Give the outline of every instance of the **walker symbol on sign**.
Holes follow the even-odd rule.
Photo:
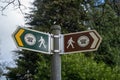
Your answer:
[[[39,47],[41,48],[42,44],[44,48],[46,48],[45,43],[45,41],[42,36],[41,36],[40,40],[37,42],[41,42],[40,43]]]
[[[67,44],[68,44],[67,48],[69,48],[71,46],[73,48],[74,48],[73,43],[75,43],[72,38],[72,37],[68,40]]]
[[[73,33],[67,34],[66,33],[63,37],[64,41],[63,39],[64,51],[63,49],[64,53],[82,52],[94,51],[97,50],[101,42],[102,38],[101,37],[97,32],[98,31],[92,30],[88,31],[85,31]]]

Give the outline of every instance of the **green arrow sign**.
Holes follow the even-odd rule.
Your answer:
[[[30,50],[33,51],[45,53],[50,54],[50,34],[37,31],[29,29],[19,27],[15,32],[13,35],[13,39],[14,38],[16,43],[19,48],[24,49]]]

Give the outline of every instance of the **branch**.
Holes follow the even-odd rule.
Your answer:
[[[17,10],[18,8],[23,15],[22,7],[26,8],[26,6],[24,6],[21,2],[21,0],[11,0],[7,1],[7,0],[2,1],[0,0],[1,3],[5,4],[5,6],[0,6],[1,10],[0,10],[3,14],[3,11],[11,5],[14,5]]]
[[[5,5],[4,7],[0,7],[3,9],[0,11],[4,11],[7,7],[15,2],[15,0],[13,0],[9,2],[6,1],[7,5]]]

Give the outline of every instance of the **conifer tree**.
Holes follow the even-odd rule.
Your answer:
[[[15,54],[19,55],[17,57],[19,58],[15,59],[16,65],[18,65],[14,68],[7,67],[9,68],[7,68],[9,71],[7,75],[7,77],[13,80],[27,80],[26,77],[26,75],[30,75],[30,77],[28,77],[33,79],[35,74],[37,73],[37,69],[35,68],[39,67],[37,65],[37,61],[40,61],[40,59],[38,55],[38,53],[30,51],[24,50],[20,51],[15,51],[14,50]]]
[[[32,28],[38,30],[45,32],[50,32],[50,28],[51,26],[56,24],[61,26],[62,28],[62,33],[76,32],[89,29],[94,29],[98,31],[102,37],[103,39],[102,43],[99,49],[94,53],[91,52],[92,56],[87,58],[80,54],[80,53],[73,56],[66,55],[65,57],[63,54],[62,58],[63,66],[62,65],[63,70],[62,74],[63,78],[63,80],[80,80],[78,79],[85,80],[89,80],[87,79],[95,80],[104,79],[109,80],[110,78],[107,76],[112,76],[111,79],[116,80],[117,80],[115,75],[117,74],[119,80],[119,70],[118,66],[112,69],[111,66],[113,67],[119,64],[120,64],[119,57],[119,50],[120,44],[119,46],[120,37],[119,39],[120,31],[119,33],[120,27],[119,29],[120,22],[120,18],[107,2],[100,4],[97,6],[95,6],[94,1],[84,0],[64,0],[66,1],[60,0],[35,0],[33,4],[35,6],[32,9],[31,13],[29,13],[26,17],[28,21],[27,24],[28,24],[35,27]],[[35,80],[49,80],[50,78],[50,64],[51,66],[50,60],[51,56],[49,56],[41,54],[36,54],[32,52],[25,51],[22,57],[21,57],[17,60],[18,64],[17,68],[13,68],[15,69],[15,73],[20,72],[24,73],[29,69]],[[104,72],[106,70],[110,73],[107,75],[107,73],[100,73],[100,71]],[[28,67],[30,65],[35,65],[35,67]],[[35,58],[34,58],[30,56],[34,54]],[[96,71],[92,69],[96,67]],[[82,60],[87,62],[86,63],[82,62]],[[82,67],[78,64],[81,63],[82,66]],[[74,61],[77,61],[75,65]],[[105,65],[104,63],[108,64],[109,65]],[[96,62],[93,61],[94,58]],[[80,71],[81,72],[76,72],[76,71]],[[90,53],[86,53],[87,55]],[[35,59],[37,56],[37,60]],[[14,72],[14,70],[12,71],[10,72]],[[32,63],[30,62],[33,61]],[[26,69],[27,66],[28,68]],[[24,72],[21,71],[26,71]]]
[[[35,2],[33,4],[35,7],[32,12],[34,13],[29,15],[31,16],[28,16],[28,20],[29,20],[31,21],[27,23],[30,25],[37,26],[34,28],[39,29],[40,29],[47,32],[51,32],[50,31],[51,24],[52,25],[56,24],[61,26],[62,28],[62,33],[69,32],[75,32],[79,31],[84,30],[86,29],[83,24],[83,21],[81,21],[86,19],[86,14],[84,10],[83,6],[80,5],[84,2],[81,0],[68,0],[64,1],[60,0],[56,1],[58,0],[35,0]]]
[[[119,34],[120,27],[119,29],[120,21],[120,16],[118,16],[116,12],[115,13],[114,9],[112,9],[111,5],[110,5],[106,3],[105,4],[96,8],[94,8],[93,13],[92,17],[93,16],[94,16],[92,20],[92,22],[94,22],[93,28],[98,31],[101,35],[103,39],[102,42],[102,43],[99,49],[96,54],[96,58],[98,61],[101,60],[105,62],[107,64],[112,66],[116,64],[118,62],[115,59],[117,58],[114,56],[120,56],[117,54],[120,54],[118,51],[119,46],[120,48],[119,41],[119,36],[118,36],[120,33]],[[116,48],[116,53],[115,51]]]

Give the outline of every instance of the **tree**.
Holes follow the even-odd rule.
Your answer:
[[[82,20],[84,20],[86,18],[86,14],[83,8],[80,3],[84,2],[81,0],[77,1],[79,0],[73,0],[75,1],[70,0],[62,1],[63,0],[56,1],[48,0],[50,1],[42,0],[35,0],[33,4],[35,7],[32,12],[34,13],[29,15],[31,16],[27,16],[28,20],[29,20],[28,24],[33,26],[37,26],[39,27],[35,27],[38,31],[38,29],[41,30],[48,32],[49,32],[51,25],[56,24],[60,25],[62,27],[62,31],[63,33],[68,32],[73,32],[78,31],[85,30],[85,27],[82,26],[84,26]]]
[[[116,73],[116,70],[120,69],[118,67],[112,68],[108,66],[103,62],[97,63],[94,61],[94,56],[86,58],[83,53],[79,54],[81,53],[76,54],[78,53],[74,54],[66,55],[62,56],[62,80],[103,80],[101,79],[106,80],[115,80],[119,79],[120,76],[119,75],[120,73]]]
[[[103,41],[101,46],[97,52],[96,52],[94,60],[95,59],[98,63],[102,61],[103,61],[110,66],[112,66],[116,64],[116,62],[117,61],[113,60],[117,58],[112,54],[114,54],[114,50],[118,50],[116,49],[119,48],[118,42],[119,44],[119,39],[116,39],[117,41],[113,41],[116,40],[114,39],[114,35],[119,34],[119,29],[119,27],[115,27],[115,26],[119,26],[117,20],[119,20],[119,18],[115,13],[115,12],[110,6],[107,2],[105,2],[101,4],[99,2],[99,5],[97,6],[94,5],[94,2],[90,1],[90,2],[86,0],[84,1],[77,0],[71,1],[73,0],[61,1],[62,0],[56,1],[52,0],[48,1],[44,0],[40,1],[36,0],[34,3],[35,7],[33,10],[33,14],[29,14],[31,15],[27,18],[30,18],[30,23],[27,23],[36,27],[33,28],[49,32],[50,26],[54,24],[60,24],[63,30],[62,34],[63,33],[70,32],[74,32],[87,29],[88,28],[92,29],[96,29],[102,36],[103,37]],[[111,46],[114,45],[112,44],[117,45],[117,46],[115,49]],[[117,28],[118,30],[117,31],[113,31],[117,29],[114,28]],[[109,31],[109,33],[105,33],[108,31]],[[114,44],[113,42],[114,42],[116,43]],[[118,53],[117,51],[116,55]],[[85,25],[84,23],[85,21]],[[113,33],[115,34],[112,34]]]
[[[0,78],[2,76],[3,72],[2,68],[0,66]]]
[[[109,3],[110,5],[114,10],[119,17],[120,15],[120,1],[118,0],[110,0]]]
[[[115,80],[119,79],[119,65],[118,65],[120,61],[118,60],[119,58],[119,46],[120,48],[119,41],[119,33],[120,35],[119,28],[120,30],[119,25],[120,25],[119,21],[120,17],[116,15],[115,11],[112,9],[110,5],[106,2],[103,4],[96,6],[94,5],[94,1],[84,0],[68,0],[64,1],[60,0],[56,1],[57,0],[35,0],[33,4],[36,7],[32,8],[32,12],[25,17],[29,20],[27,24],[34,26],[33,29],[40,30],[40,31],[49,32],[50,30],[51,25],[57,24],[61,26],[62,28],[62,33],[74,32],[83,30],[87,30],[88,28],[92,29],[96,29],[101,35],[103,39],[102,43],[98,51],[89,53],[86,53],[86,55],[80,54],[62,55],[62,74],[63,80],[80,80],[78,79],[84,80],[88,79],[95,80],[99,80],[103,79],[110,80],[110,79]],[[36,60],[37,61],[33,63],[38,67],[34,67],[33,70],[37,69],[37,72],[33,75],[35,80],[39,80],[40,79],[45,80],[49,80],[50,78],[50,56],[47,56],[43,54],[39,54],[37,55],[40,60]],[[18,59],[18,66],[20,71],[26,71],[25,65],[28,65],[26,66],[27,68],[29,64],[25,62],[29,62],[30,60],[34,60],[30,57],[27,61],[28,55],[24,55],[21,57],[25,57],[22,59]],[[33,51],[29,53],[33,54]],[[89,56],[90,57],[85,57],[85,56]],[[24,66],[22,65],[24,62]],[[116,36],[116,38],[113,37]]]
[[[10,79],[17,80],[17,79],[22,80],[20,79],[24,80],[26,74],[31,74],[32,79],[34,76],[34,74],[38,73],[37,72],[36,68],[39,67],[37,65],[37,61],[41,60],[40,59],[38,55],[38,53],[30,51],[23,50],[21,51],[15,51],[16,54],[18,54],[18,59],[15,60],[16,62],[17,67],[13,68],[9,68],[8,66],[8,69],[9,71],[7,75]]]
[[[94,16],[93,20],[95,27],[94,25],[94,29],[96,29],[102,36],[103,40],[100,48],[98,52],[100,54],[95,54],[97,55],[96,58],[97,56],[97,60],[99,56],[99,60],[101,57],[101,61],[102,60],[107,64],[111,65],[115,65],[116,63],[117,62],[113,59],[117,58],[115,56],[116,53],[118,57],[119,52],[118,54],[118,52],[114,52],[114,48],[115,49],[117,50],[119,46],[120,48],[119,41],[119,37],[118,35],[120,34],[119,31],[120,30],[119,25],[120,18],[117,14],[116,16],[116,12],[111,8],[109,4],[105,3],[107,4],[104,4],[102,8],[99,8],[100,10],[99,12],[98,8],[95,8],[94,11],[95,9],[94,13],[96,14],[93,14],[98,16]],[[100,13],[102,9],[102,11],[104,12]]]
[[[0,5],[1,3],[0,8],[0,10],[2,15],[5,15],[5,11],[9,8],[12,8],[13,10],[17,10],[21,12],[23,14],[25,14],[25,11],[24,10],[28,9],[28,6],[23,2],[28,0],[0,0]]]

